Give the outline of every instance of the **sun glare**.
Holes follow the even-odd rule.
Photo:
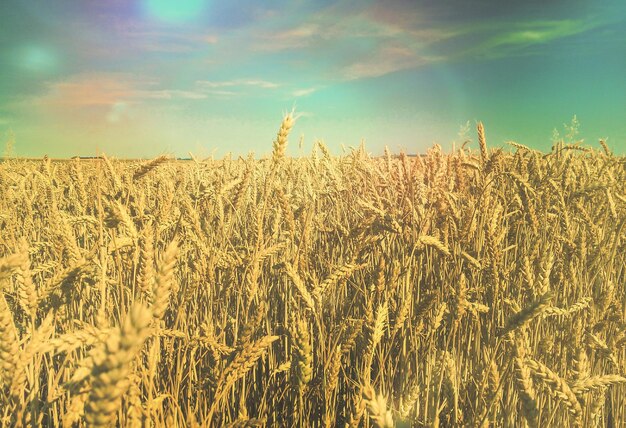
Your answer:
[[[22,68],[27,71],[39,73],[52,71],[58,66],[58,60],[55,52],[44,46],[34,45],[30,45],[22,48],[19,55],[19,63]]]
[[[180,0],[175,2],[170,0],[145,0],[145,8],[149,15],[161,21],[172,23],[180,23],[189,21],[195,19],[206,7],[206,0]]]

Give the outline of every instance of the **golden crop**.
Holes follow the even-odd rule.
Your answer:
[[[308,158],[285,158],[285,148],[294,117],[288,115],[280,128],[271,159],[177,162],[161,157],[147,163],[109,160],[34,161],[10,159],[0,163],[0,417],[2,426],[348,426],[492,426],[567,427],[622,426],[626,421],[626,165],[603,144],[603,151],[560,145],[546,155],[515,143],[513,153],[488,148],[482,123],[479,127],[479,152],[463,149],[445,155],[437,145],[424,156],[371,158],[362,149],[334,158],[321,143]]]

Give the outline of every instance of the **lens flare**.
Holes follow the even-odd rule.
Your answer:
[[[145,9],[150,16],[162,21],[172,23],[180,23],[192,20],[198,17],[203,11],[206,5],[206,0],[180,0],[176,1],[168,0],[145,0]]]
[[[44,46],[36,45],[29,45],[22,48],[19,53],[19,57],[18,61],[21,68],[27,71],[36,73],[51,72],[57,68],[58,64],[58,59],[56,53],[51,49]]]

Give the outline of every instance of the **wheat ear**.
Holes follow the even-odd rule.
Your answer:
[[[553,295],[551,292],[547,292],[542,295],[535,301],[528,306],[510,317],[505,326],[499,334],[499,336],[503,336],[509,333],[526,325],[532,320],[542,314],[544,310],[548,307]]]
[[[161,320],[170,302],[170,294],[171,294],[174,272],[178,251],[178,244],[177,240],[173,240],[167,247],[160,260],[153,284],[153,302],[152,309],[155,320]]]
[[[589,392],[595,390],[601,389],[617,384],[621,384],[626,383],[626,378],[613,374],[608,375],[594,376],[588,378],[577,381],[572,385],[572,390],[574,394],[578,395]]]
[[[158,157],[140,165],[134,173],[133,176],[133,180],[135,181],[139,180],[161,165],[165,163],[169,160],[168,156],[162,155]]]
[[[478,122],[477,127],[478,138],[481,155],[482,163],[484,167],[489,158],[487,146],[486,142],[484,126],[482,122]]]
[[[105,343],[102,352],[98,357],[99,362],[93,367],[91,375],[93,379],[92,390],[85,408],[85,420],[89,426],[100,427],[108,426],[113,423],[120,404],[121,398],[129,387],[128,377],[131,363],[141,348],[148,334],[152,316],[150,310],[139,304],[135,304],[131,309],[121,329],[112,334]]]
[[[370,417],[376,428],[390,428],[394,427],[394,423],[392,413],[387,408],[387,401],[383,394],[376,394],[372,386],[368,385],[363,388],[362,394]]]
[[[514,382],[519,394],[522,405],[523,414],[528,424],[529,428],[537,428],[539,425],[538,418],[539,414],[535,389],[531,377],[531,372],[525,362],[526,354],[526,338],[516,334],[515,342],[513,363],[514,365]]]
[[[143,229],[140,241],[139,267],[138,280],[138,285],[142,292],[151,298],[154,285],[155,274],[154,271],[154,248],[153,243],[154,239],[151,224]]]
[[[18,363],[19,351],[19,345],[13,317],[2,292],[0,290],[0,386],[3,384],[7,385],[11,383],[14,369]]]
[[[549,392],[562,402],[568,409],[568,410],[575,418],[577,425],[581,425],[582,409],[580,404],[576,396],[570,387],[567,382],[542,363],[529,358],[526,358],[525,362],[535,376],[541,379],[548,387]]]
[[[313,352],[309,330],[309,326],[305,320],[300,319],[295,322],[294,330],[292,334],[293,341],[292,346],[292,368],[295,382],[301,390],[311,381],[313,370]]]
[[[272,165],[275,166],[281,162],[285,158],[285,154],[286,148],[288,141],[287,141],[289,133],[295,122],[293,111],[285,115],[282,122],[278,132],[277,137],[273,144]]]
[[[280,338],[277,336],[265,336],[259,340],[248,344],[235,357],[222,373],[215,395],[214,403],[212,409],[214,410],[225,393],[234,385],[236,381],[242,377],[255,365],[257,361],[270,346],[275,341]]]

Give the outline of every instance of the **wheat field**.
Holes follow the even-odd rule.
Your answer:
[[[478,123],[477,151],[464,147],[446,154],[437,145],[422,156],[369,156],[362,147],[337,157],[319,142],[308,157],[286,158],[285,150],[294,119],[289,113],[281,123],[270,160],[248,158],[180,162],[161,157],[145,162],[107,159],[65,161],[8,159],[0,164],[0,417],[2,426],[247,427],[261,426],[626,427],[626,162],[604,143],[596,149],[561,143],[545,154],[515,143],[505,150],[488,147],[483,126]]]

